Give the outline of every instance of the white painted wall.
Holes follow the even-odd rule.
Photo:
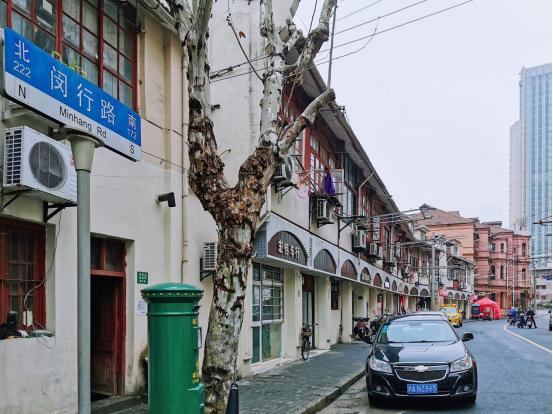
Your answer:
[[[127,248],[125,360],[125,393],[136,393],[144,384],[138,356],[146,349],[147,326],[146,317],[135,314],[138,291],[147,285],[135,285],[137,271],[148,271],[150,285],[168,281],[180,281],[183,238],[183,178],[181,169],[175,166],[183,165],[183,111],[181,50],[174,38],[150,18],[141,15],[142,26],[147,35],[141,34],[138,41],[139,111],[142,117],[143,149],[153,155],[144,154],[141,162],[133,163],[103,148],[96,151],[91,179],[91,233],[124,240]],[[0,340],[0,411],[4,414],[76,412],[77,395],[76,244],[76,208],[70,208],[53,218],[46,228],[46,249],[47,265],[46,300],[47,328],[55,333],[53,338]],[[2,212],[2,216],[28,221],[42,222],[42,206],[40,201],[23,196]],[[24,124],[47,134],[46,123],[36,119],[19,119],[0,122],[0,138],[5,127]],[[156,202],[157,194],[175,192],[178,207],[172,208]],[[59,228],[59,235],[56,247],[55,236]]]

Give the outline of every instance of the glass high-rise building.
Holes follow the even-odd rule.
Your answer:
[[[540,221],[551,221],[552,158],[551,97],[552,68],[551,64],[527,68],[522,68],[520,76],[520,120],[511,128],[510,169],[510,226],[516,230],[528,230],[531,234],[531,254],[533,258],[551,255],[551,224],[545,225],[533,224]],[[536,269],[542,269],[551,268],[551,257],[533,261]]]

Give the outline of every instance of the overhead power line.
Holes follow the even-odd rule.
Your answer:
[[[338,31],[334,34],[336,35],[364,26],[368,24],[387,17],[395,14],[428,1],[429,0],[421,0],[419,1],[411,4],[399,9],[397,9],[388,13],[366,21],[364,21],[358,24],[346,28]]]
[[[340,21],[345,19],[362,11],[370,7],[383,1],[385,0],[377,0],[373,2],[350,13],[346,15],[341,17],[342,18],[337,19],[337,21]]]
[[[222,76],[230,72],[239,67],[249,64],[252,62],[265,58],[269,56],[268,54],[263,54],[259,56],[227,67],[212,71],[209,79],[214,79],[218,77]],[[384,15],[359,24],[350,28],[347,28],[335,33],[337,34],[351,30],[357,27],[359,27],[384,18],[404,10],[420,3],[429,0],[422,0],[417,3],[398,9]],[[315,0],[315,4],[309,28],[309,33],[311,30],[316,11],[318,0]],[[379,0],[368,5],[361,9],[360,10],[364,9],[383,0]],[[342,20],[344,18],[337,18],[336,21]],[[260,70],[259,68],[256,70]]]
[[[453,9],[472,2],[475,0],[467,0],[453,5],[419,17],[388,28],[373,32],[369,35],[363,36],[334,46],[334,49],[363,41],[372,39],[374,36],[386,33],[405,26]],[[241,76],[247,75],[254,72],[250,70],[245,72],[224,77],[213,80],[212,82],[217,82]],[[346,53],[335,57],[331,60],[335,61],[359,52],[364,48],[361,48],[354,51]],[[303,71],[308,70],[314,67],[315,65],[320,64],[328,63],[329,59],[324,61],[315,61],[315,63]],[[318,52],[320,53],[329,51],[329,49],[325,49]],[[261,57],[252,59],[252,61],[261,59]]]
[[[402,23],[392,27],[384,29],[375,33],[374,35],[382,34],[402,27],[422,20],[453,9],[464,5],[474,1],[475,0],[467,0],[464,1],[428,14],[419,17]],[[365,40],[369,38],[373,35],[368,35],[350,41],[339,44],[334,46],[335,49],[341,47],[345,46]],[[327,51],[329,49],[325,49],[320,51],[323,52]]]

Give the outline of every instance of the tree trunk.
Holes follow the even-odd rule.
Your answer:
[[[251,259],[253,233],[248,224],[236,225],[226,224],[219,228],[219,235],[218,268],[214,278],[213,294],[202,371],[205,388],[206,402],[206,413],[225,413],[226,406],[231,383],[235,380],[239,338],[243,320],[247,280]]]
[[[234,187],[229,186],[224,174],[224,164],[218,154],[216,141],[210,116],[211,109],[209,97],[209,69],[207,47],[208,24],[212,7],[212,0],[192,1],[190,6],[188,0],[168,0],[188,66],[189,118],[188,139],[190,164],[189,175],[190,186],[205,210],[209,212],[217,224],[219,239],[217,269],[214,279],[214,289],[204,353],[202,372],[206,398],[206,413],[225,413],[230,386],[236,375],[239,338],[243,320],[246,285],[253,249],[253,240],[272,175],[285,156],[296,138],[304,128],[312,126],[318,113],[334,98],[333,90],[328,90],[313,100],[299,117],[284,128],[280,114],[283,88],[300,82],[302,74],[312,65],[314,58],[328,37],[329,17],[336,0],[325,0],[318,25],[308,36],[296,64],[286,65],[284,57],[301,36],[294,34],[287,44],[280,40],[280,28],[273,24],[272,0],[261,0],[262,16],[261,35],[266,38],[273,51],[267,61],[268,69],[264,79],[264,96],[261,102],[261,127],[259,145],[240,167],[238,184]],[[296,31],[293,25],[288,25],[292,34]]]

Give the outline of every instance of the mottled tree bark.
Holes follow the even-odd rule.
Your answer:
[[[310,68],[317,53],[328,38],[330,16],[336,0],[325,0],[318,26],[305,38],[290,25],[291,38],[286,42],[281,41],[279,34],[280,30],[274,26],[271,0],[262,0],[261,34],[267,41],[272,52],[267,59],[263,83],[264,93],[261,103],[260,139],[257,148],[241,165],[237,185],[230,187],[224,175],[224,164],[218,154],[216,141],[210,116],[209,83],[209,65],[207,59],[207,41],[208,25],[213,0],[192,0],[190,6],[187,0],[173,0],[169,2],[188,66],[189,122],[188,138],[190,163],[189,176],[190,186],[206,211],[211,214],[217,225],[219,246],[213,296],[205,347],[202,375],[206,393],[206,413],[224,413],[231,383],[235,377],[239,337],[243,319],[247,277],[253,251],[253,242],[267,191],[276,167],[281,163],[298,135],[306,128],[312,126],[319,111],[334,99],[334,91],[328,90],[315,99],[293,123],[283,126],[280,117],[284,89],[301,81],[302,73]],[[303,48],[295,64],[287,65],[284,58],[291,47]]]

